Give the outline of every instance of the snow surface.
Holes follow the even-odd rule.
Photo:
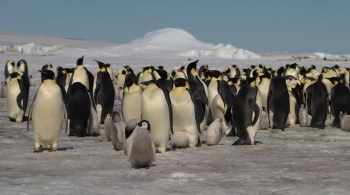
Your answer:
[[[284,131],[258,131],[257,138],[258,144],[254,146],[231,146],[236,138],[223,138],[218,146],[208,146],[204,144],[199,148],[175,150],[169,151],[163,154],[157,154],[156,161],[151,169],[132,169],[122,151],[114,151],[111,143],[106,140],[102,127],[101,136],[81,138],[69,137],[62,132],[58,152],[32,153],[34,145],[32,130],[26,132],[26,123],[15,123],[9,122],[6,112],[6,99],[0,99],[0,194],[159,194],[348,194],[350,177],[350,133],[329,126],[331,120],[327,119],[326,128],[321,130],[296,126],[289,127]],[[112,48],[110,43],[92,42],[77,43],[76,40],[61,39],[68,46],[49,56],[40,56],[16,53],[0,53],[0,64],[4,65],[7,60],[11,59],[17,61],[22,58],[27,60],[29,67],[29,74],[33,75],[37,86],[30,88],[29,107],[40,82],[39,70],[43,64],[52,63],[54,67],[61,66],[69,67],[74,66],[78,58],[85,54],[84,64],[93,72],[97,71],[97,66],[93,59],[111,63],[113,71],[126,63],[138,71],[147,64],[162,65],[169,70],[189,63],[188,56],[174,55],[172,51],[154,51],[142,54],[132,50],[119,53],[115,53],[107,49]],[[296,62],[307,67],[314,63],[319,70],[322,66],[331,65],[335,63],[316,58],[309,58],[294,62],[291,57],[296,54],[282,53],[280,54],[264,54],[258,59],[243,60],[209,56],[194,57],[190,60],[200,59],[199,64],[208,64],[210,68],[222,70],[233,63],[242,68],[254,64],[264,64],[268,67],[276,67],[290,63]],[[30,39],[23,35],[14,35],[4,41],[0,32],[0,45],[18,45],[33,42],[39,45],[54,45],[60,42],[59,38],[44,37]],[[349,63],[345,61],[336,61],[339,66],[348,67]],[[3,80],[4,69],[0,68],[0,80]],[[120,109],[120,102],[116,101],[116,110]],[[307,56],[311,54],[297,54],[301,56]],[[81,48],[79,44],[87,46]]]

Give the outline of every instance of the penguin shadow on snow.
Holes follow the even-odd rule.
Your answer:
[[[46,148],[45,148],[41,146],[39,149],[40,150],[34,150],[33,153],[41,153],[45,151],[52,152],[65,152],[70,150],[74,150],[74,147],[71,146],[67,147],[60,147],[56,149],[58,150],[54,150]]]

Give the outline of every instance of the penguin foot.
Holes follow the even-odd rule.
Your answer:
[[[34,149],[33,153],[39,153],[43,152],[43,149],[39,148],[40,149]]]

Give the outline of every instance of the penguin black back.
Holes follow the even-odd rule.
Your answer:
[[[289,96],[288,90],[287,87],[285,80],[282,76],[283,72],[284,72],[284,68],[281,68],[277,71],[279,76],[272,78],[269,89],[267,101],[267,108],[270,120],[270,126],[272,120],[272,128],[277,128],[283,130],[284,130],[288,116],[290,107]]]

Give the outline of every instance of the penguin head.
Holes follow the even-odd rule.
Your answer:
[[[134,80],[132,78],[128,77],[128,79],[127,77],[124,84],[124,88],[128,88],[132,86],[134,84]]]
[[[40,71],[43,77],[43,80],[54,80],[55,78],[54,72],[50,70],[39,70],[39,73]]]
[[[177,78],[174,82],[175,87],[188,87],[188,83],[186,79],[182,78]]]
[[[118,122],[121,121],[121,117],[119,113],[120,112],[114,111],[112,114],[112,119],[114,122]]]
[[[76,65],[79,66],[83,65],[83,62],[84,56],[83,56],[77,60]]]
[[[15,62],[12,60],[8,60],[6,63],[7,66],[13,66],[14,67],[15,66]]]
[[[21,76],[18,72],[14,72],[10,74],[10,78],[13,79],[21,80],[22,77]]]
[[[151,129],[150,123],[146,120],[141,120],[138,124],[137,126],[140,128],[145,128],[150,131]]]
[[[191,71],[189,72],[194,73],[197,71],[196,67],[199,60],[195,60],[197,61],[191,62],[192,63],[188,64],[187,69],[187,71]]]
[[[96,61],[99,67],[99,70],[98,71],[104,72],[104,71],[106,68],[106,64],[97,60],[93,60]]]
[[[26,74],[28,73],[27,62],[23,59],[22,59],[18,61],[17,64],[17,68],[19,73],[21,74],[25,73]]]

